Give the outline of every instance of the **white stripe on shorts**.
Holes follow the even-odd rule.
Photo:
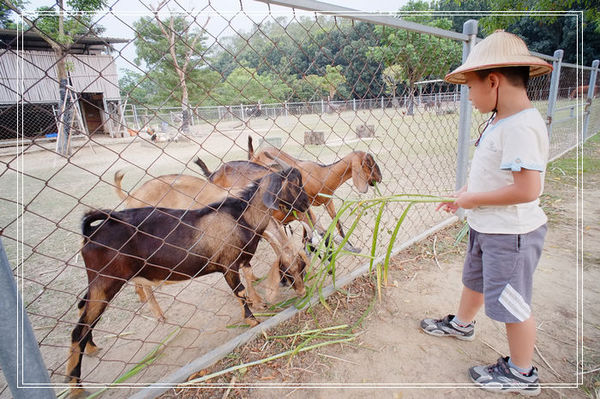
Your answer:
[[[507,284],[501,294],[499,298],[499,302],[515,317],[522,322],[530,318],[531,311],[530,306],[526,303],[522,296],[509,284]]]

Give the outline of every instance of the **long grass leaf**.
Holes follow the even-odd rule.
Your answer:
[[[383,276],[384,284],[387,284],[388,272],[389,266],[389,262],[391,254],[399,229],[407,215],[409,210],[415,202],[410,202],[406,207],[404,211],[396,224],[388,245],[384,262],[384,267]]]
[[[376,250],[379,231],[380,222],[387,202],[382,201],[376,218],[375,225],[373,231],[373,236],[371,250],[371,259],[369,269],[369,271],[372,271],[375,255]]]
[[[179,386],[184,386],[197,384],[222,375],[227,374],[240,369],[266,363],[289,355],[295,352],[295,348],[272,356],[267,358],[235,366],[195,379],[179,384]],[[325,346],[341,343],[350,342],[356,338],[354,337],[344,339],[328,341],[301,348],[298,352],[303,352],[319,348]]]

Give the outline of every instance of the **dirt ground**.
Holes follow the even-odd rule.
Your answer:
[[[394,260],[381,301],[373,301],[375,291],[373,279],[367,276],[356,281],[328,299],[330,312],[320,305],[272,331],[267,331],[268,336],[288,334],[303,326],[305,330],[360,323],[347,331],[357,335],[353,341],[320,348],[252,367],[247,367],[210,380],[209,383],[231,384],[229,388],[214,388],[169,390],[162,398],[340,398],[420,398],[424,396],[451,398],[480,398],[494,396],[473,386],[467,375],[468,367],[479,364],[494,363],[499,356],[508,354],[504,325],[487,318],[482,309],[477,318],[477,336],[473,342],[431,337],[421,332],[418,326],[420,318],[455,313],[461,290],[461,271],[465,245],[452,246],[460,225],[442,231],[398,255]],[[533,362],[539,370],[542,392],[539,398],[598,398],[600,389],[600,309],[598,303],[600,283],[600,191],[597,187],[600,182],[600,141],[597,137],[586,145],[582,189],[578,194],[577,181],[572,169],[575,153],[571,152],[560,161],[550,165],[542,202],[549,219],[549,230],[542,257],[534,278],[533,310],[537,324],[537,342]],[[292,338],[276,339],[261,338],[241,348],[213,367],[200,373],[196,377],[277,354],[298,344]]]
[[[380,302],[374,302],[374,284],[371,275],[355,282],[328,300],[330,310],[316,306],[267,334],[272,335],[296,333],[300,330],[348,324],[347,334],[357,335],[353,342],[324,347],[279,360],[211,380],[229,384],[238,381],[228,393],[225,389],[182,390],[179,397],[237,397],[252,398],[372,397],[375,387],[380,397],[420,397],[426,394],[448,397],[480,397],[481,391],[455,388],[471,387],[465,372],[473,364],[493,362],[506,348],[503,327],[488,320],[482,312],[478,320],[478,338],[472,343],[436,340],[418,331],[418,321],[425,316],[439,316],[455,311],[461,286],[460,277],[464,246],[453,247],[457,225],[397,255]],[[110,184],[115,169],[128,167],[127,190],[146,173],[158,174],[179,172],[183,164],[190,163],[199,151],[185,142],[161,149],[124,142],[112,147],[86,146],[66,164],[58,160],[52,169],[44,152],[26,155],[25,201],[28,205],[26,242],[36,249],[24,265],[27,277],[23,295],[53,382],[61,382],[72,324],[76,317],[77,294],[86,287],[82,261],[76,255],[81,238],[72,232],[78,228],[80,217],[87,206],[113,207],[119,204]],[[548,397],[585,397],[585,391],[564,388],[575,385],[577,364],[583,361],[583,370],[594,370],[600,362],[599,348],[600,316],[592,304],[597,303],[600,254],[598,212],[600,173],[597,166],[594,173],[586,173],[583,194],[583,276],[577,266],[576,181],[565,168],[550,174],[544,205],[551,218],[550,233],[535,282],[534,305],[539,327],[538,353],[534,360],[544,384],[553,384],[542,393]],[[110,382],[137,363],[176,327],[184,327],[158,361],[128,382],[143,384],[158,381],[204,353],[244,331],[239,324],[239,310],[228,288],[216,278],[198,279],[185,287],[164,287],[156,294],[171,323],[158,324],[145,305],[140,305],[131,288],[123,290],[97,327],[99,344],[104,348],[99,357],[85,357],[85,382]],[[409,186],[417,192],[430,192],[436,187],[444,187],[452,167],[431,168],[434,164],[447,165],[451,158],[422,157],[420,153],[402,157],[378,142],[369,144],[368,150],[377,153],[389,183],[381,188],[384,195],[405,191]],[[255,340],[210,369],[214,371],[268,357],[289,349],[300,339]],[[446,217],[422,204],[408,217],[400,243]],[[239,133],[213,145],[237,144],[219,154],[224,158],[239,158],[248,133]],[[0,226],[11,225],[4,232],[12,235],[14,214],[12,202],[4,200],[5,211],[0,211]],[[365,216],[358,243],[370,243],[374,215]],[[340,271],[352,270],[365,260],[348,257],[339,262]],[[136,390],[115,389],[105,393],[104,397],[127,397]],[[16,185],[14,175],[4,173],[0,182],[7,189]],[[591,388],[600,378],[597,372],[584,375]],[[211,298],[210,310],[198,305],[200,296]],[[382,238],[389,235],[399,213],[394,213]],[[5,240],[10,261],[14,260],[13,242]],[[0,398],[10,394],[0,376]],[[341,197],[354,192],[349,184],[339,189]],[[418,159],[411,174],[402,166]],[[591,156],[599,160],[597,142]],[[274,382],[286,388],[267,389]],[[328,155],[349,151],[345,146]],[[583,334],[583,347],[576,344]],[[359,384],[351,389],[339,388]]]

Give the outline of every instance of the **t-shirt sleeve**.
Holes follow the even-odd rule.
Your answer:
[[[522,168],[530,170],[537,170],[541,172],[545,170],[546,157],[544,155],[543,143],[540,135],[546,132],[537,132],[532,126],[525,126],[519,129],[504,130],[503,135],[501,169],[503,170],[520,171]]]

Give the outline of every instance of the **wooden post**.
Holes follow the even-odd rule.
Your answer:
[[[307,145],[324,145],[325,143],[324,132],[322,131],[305,131],[304,136],[304,144]]]

